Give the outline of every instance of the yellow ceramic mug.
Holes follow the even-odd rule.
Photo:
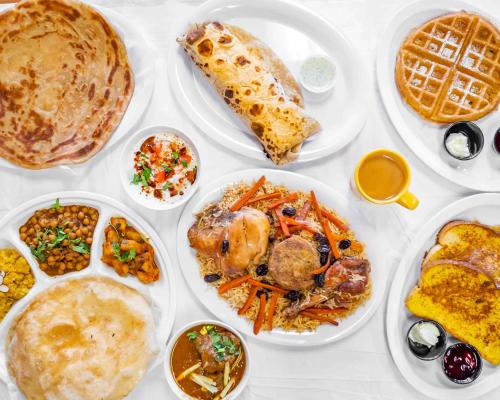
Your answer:
[[[401,205],[411,210],[415,209],[418,205],[419,201],[413,194],[408,191],[411,179],[411,173],[409,165],[405,158],[397,152],[386,149],[377,149],[364,155],[359,162],[355,170],[354,177],[354,181],[359,194],[368,201],[378,204],[388,204],[396,202]]]

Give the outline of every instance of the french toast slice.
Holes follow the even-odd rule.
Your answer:
[[[406,306],[409,311],[420,318],[434,320],[440,323],[449,334],[460,340],[475,346],[483,358],[493,364],[500,364],[500,291],[496,287],[492,279],[481,271],[478,267],[466,262],[450,260],[435,260],[424,265],[418,285],[412,290],[406,300]]]
[[[444,259],[462,261],[472,264],[479,268],[484,273],[493,279],[497,288],[500,288],[500,231],[492,227],[472,221],[465,221],[457,220],[448,223],[442,227],[437,236],[436,245],[431,248],[424,258],[422,265],[425,265],[431,261]]]

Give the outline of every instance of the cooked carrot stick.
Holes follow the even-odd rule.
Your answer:
[[[339,229],[345,232],[349,230],[348,226],[332,213],[328,211],[324,208],[322,208],[321,211],[323,216],[324,216],[331,222]]]
[[[314,191],[311,191],[310,194],[310,199],[316,214],[318,221],[321,223],[323,220],[322,214]]]
[[[230,211],[237,211],[241,209],[248,201],[251,197],[252,198],[259,189],[265,182],[266,179],[265,176],[261,176],[257,182],[252,185],[248,191],[244,194],[230,207]]]
[[[309,313],[318,314],[332,314],[347,310],[347,308],[343,307],[338,307],[334,309],[326,308],[310,308],[306,310],[305,311]]]
[[[335,320],[331,318],[319,315],[314,314],[307,311],[301,311],[300,314],[307,317],[311,319],[315,319],[323,322],[327,322],[332,324],[334,325],[338,325],[338,322]]]
[[[292,233],[302,230],[305,230],[313,234],[319,233],[318,230],[307,224],[298,224],[300,225],[290,226],[289,228],[289,232]]]
[[[276,304],[279,296],[279,292],[273,292],[270,302],[269,307],[267,318],[267,328],[270,332],[271,331],[273,327],[273,319],[276,308]]]
[[[250,199],[246,202],[247,206],[249,204],[252,204],[261,201],[273,199],[280,197],[280,193],[276,192],[268,194],[266,194],[259,196],[254,197]]]
[[[261,282],[253,279],[249,279],[248,281],[250,285],[257,286],[264,288],[283,294],[287,294],[289,292],[285,290],[272,285]]]
[[[251,278],[251,276],[250,275],[246,275],[241,277],[232,280],[220,286],[218,289],[219,294],[222,294],[233,288],[238,286],[242,284]]]
[[[340,258],[340,254],[339,250],[337,246],[337,243],[334,237],[329,225],[327,221],[323,219],[321,222],[324,232],[327,238],[330,245],[331,250],[333,254],[336,259]]]
[[[289,195],[277,200],[268,206],[269,210],[270,209],[274,208],[284,203],[294,201],[298,199],[298,195],[297,193],[293,193]]]
[[[325,265],[312,271],[311,274],[314,275],[321,274],[327,270],[330,265],[328,261]]]
[[[302,207],[297,213],[296,216],[296,220],[304,220],[307,215],[307,214],[309,211],[311,204],[309,201],[306,201]]]
[[[364,247],[364,246],[361,242],[355,241],[351,241],[351,249],[355,250],[356,251],[363,251]]]
[[[314,191],[310,192],[311,201],[315,210],[318,219],[328,240],[333,254],[335,258],[340,258],[340,255],[335,238],[329,226],[328,222],[323,218],[323,214],[316,197]]]
[[[296,221],[296,220],[290,217],[284,216],[284,221],[288,224],[286,225],[293,226],[297,226],[303,224],[299,221]]]
[[[281,209],[277,208],[273,211],[275,211],[277,217],[284,235],[287,237],[291,236],[287,225],[284,219]]]
[[[255,299],[258,289],[258,287],[256,286],[251,286],[251,288],[248,296],[246,301],[243,306],[239,309],[238,314],[241,315],[245,313],[250,307],[252,304],[254,299]]]
[[[263,324],[264,320],[266,304],[266,294],[262,293],[259,298],[260,302],[259,309],[256,320],[255,319],[253,331],[255,335],[258,335]]]

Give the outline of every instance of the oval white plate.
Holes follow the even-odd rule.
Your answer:
[[[466,385],[455,384],[448,380],[441,369],[440,359],[432,361],[421,361],[411,354],[408,348],[406,340],[406,334],[411,324],[419,319],[411,315],[406,309],[404,304],[406,297],[417,282],[420,274],[421,262],[425,254],[435,243],[436,235],[442,226],[449,221],[456,219],[476,220],[489,225],[500,225],[500,194],[479,194],[456,201],[431,218],[412,239],[410,246],[406,249],[396,272],[389,294],[387,308],[386,329],[388,342],[392,356],[398,368],[407,381],[417,390],[430,397],[441,400],[464,400],[480,396],[500,386],[500,367],[496,367],[484,360],[482,373],[474,383]],[[449,337],[449,344],[455,342]]]
[[[177,248],[179,264],[187,284],[205,307],[220,319],[241,332],[262,341],[284,345],[295,346],[314,346],[336,341],[354,332],[367,322],[378,306],[384,294],[388,269],[383,263],[380,249],[386,245],[380,232],[375,233],[358,211],[344,196],[320,182],[305,176],[285,171],[264,169],[255,169],[236,172],[221,178],[200,189],[187,205],[180,219],[177,235]],[[264,331],[255,336],[253,332],[253,326],[247,319],[238,316],[237,311],[231,308],[226,301],[219,296],[214,288],[205,283],[199,272],[199,266],[195,256],[196,252],[189,245],[187,234],[188,230],[195,221],[194,214],[198,212],[208,203],[217,201],[222,195],[226,187],[230,184],[241,181],[250,182],[258,179],[263,174],[269,182],[286,185],[290,190],[315,191],[319,201],[336,210],[339,214],[347,219],[360,241],[365,242],[367,256],[371,263],[372,293],[370,299],[356,310],[354,314],[341,321],[337,327],[322,325],[316,331],[300,333],[294,332],[287,332],[280,329],[275,329],[271,332]]]
[[[484,148],[472,165],[459,169],[453,167],[448,163],[443,145],[443,138],[447,125],[434,124],[423,119],[402,100],[395,82],[394,74],[396,57],[401,44],[412,29],[433,18],[443,14],[465,10],[478,13],[487,18],[498,26],[498,22],[490,15],[470,4],[452,0],[427,0],[414,3],[399,11],[389,24],[387,29],[380,39],[376,62],[378,86],[384,105],[391,120],[398,133],[412,151],[425,163],[437,173],[458,185],[480,191],[500,191],[500,155],[496,154],[492,146],[493,137],[497,129],[500,116],[500,111],[496,110],[476,122],[483,132],[485,137]]]
[[[135,83],[133,95],[126,111],[121,121],[103,148],[92,158],[97,157],[125,138],[130,130],[134,128],[136,124],[145,112],[153,91],[155,81],[156,55],[139,29],[124,17],[115,11],[104,7],[92,6],[104,15],[116,30],[123,41],[126,47],[130,64],[133,70]],[[4,167],[21,170],[26,170],[2,158],[0,158],[0,167]],[[69,164],[58,167],[76,169],[80,166],[84,165],[92,159],[82,164]],[[0,8],[0,13],[15,5],[11,4]],[[33,170],[34,173],[46,171],[46,169],[41,170]]]
[[[136,289],[144,295],[152,305],[155,318],[155,327],[159,353],[149,367],[148,372],[158,365],[162,363],[166,343],[169,337],[174,322],[176,305],[175,288],[171,262],[167,252],[160,238],[151,226],[141,217],[129,208],[117,201],[102,195],[86,192],[75,191],[51,193],[31,200],[13,209],[0,220],[0,248],[13,247],[26,258],[30,265],[36,280],[35,284],[28,294],[14,305],[0,324],[0,345],[3,349],[8,330],[13,320],[32,300],[35,295],[52,285],[67,279],[93,275],[104,275]],[[90,265],[82,271],[68,273],[62,276],[50,277],[40,270],[37,263],[26,244],[19,239],[18,228],[38,209],[50,207],[58,197],[62,205],[73,204],[82,204],[94,207],[99,210],[99,218],[94,233],[94,241],[92,245]],[[159,281],[146,285],[133,276],[121,277],[110,267],[101,262],[104,229],[112,216],[123,216],[129,221],[131,225],[151,239],[151,244],[155,251],[155,257],[161,272]],[[8,374],[5,351],[0,351],[0,379],[7,383],[12,400],[25,400]]]
[[[201,5],[187,20],[180,23],[176,31],[178,36],[182,35],[192,23],[210,20],[217,20],[240,26],[268,44],[284,62],[298,80],[301,62],[311,55],[327,55],[337,66],[337,80],[331,95],[321,101],[310,97],[304,92],[307,112],[321,123],[322,131],[307,140],[304,144],[297,162],[303,162],[317,159],[337,151],[354,139],[361,129],[366,119],[366,91],[368,85],[368,74],[363,65],[363,61],[343,35],[337,29],[324,19],[298,3],[284,0],[213,0]],[[203,75],[179,46],[171,43],[170,63],[167,70],[173,90],[186,113],[207,135],[222,145],[240,154],[260,160],[267,160],[258,141],[254,136],[219,97]]]

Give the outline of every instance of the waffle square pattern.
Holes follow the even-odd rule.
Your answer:
[[[463,12],[459,12],[438,17],[411,31],[399,50],[396,62],[396,82],[403,99],[418,113],[425,119],[438,123],[447,123],[463,120],[476,120],[488,114],[496,108],[500,99],[500,33],[494,25],[479,15]]]

